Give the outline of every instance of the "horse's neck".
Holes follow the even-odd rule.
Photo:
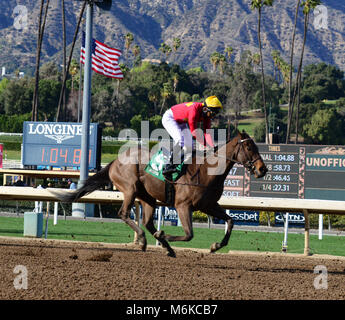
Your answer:
[[[237,139],[235,138],[231,140],[219,149],[217,152],[220,158],[221,157],[225,157],[226,159],[226,166],[224,172],[223,176],[222,174],[222,180],[224,177],[224,180],[232,168],[235,163],[233,160],[236,160],[233,158],[235,158],[234,154],[236,151]]]
[[[220,181],[224,181],[229,172],[233,166],[235,162],[234,161],[234,156],[235,148],[237,144],[237,139],[232,139],[231,141],[222,146],[214,153],[214,157],[218,158],[218,163],[214,165],[215,164],[210,164],[207,158],[202,166],[207,170],[207,174],[209,178],[208,180]],[[214,174],[210,173],[210,170],[215,170],[217,166],[220,168],[219,172]]]

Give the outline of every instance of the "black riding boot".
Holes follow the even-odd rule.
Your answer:
[[[178,145],[174,145],[173,150],[170,155],[169,163],[167,164],[166,165],[162,172],[164,176],[170,175],[176,172],[177,171],[176,169],[179,164],[178,162],[177,164],[173,163],[173,161],[175,158],[176,160],[178,155],[181,151],[181,147],[177,144]]]

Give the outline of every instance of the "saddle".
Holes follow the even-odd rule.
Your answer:
[[[173,183],[181,177],[185,172],[185,166],[183,162],[176,167],[176,172],[166,176],[163,175],[163,170],[168,162],[169,164],[170,155],[170,151],[163,147],[153,155],[145,169],[145,171],[161,181],[165,182],[165,189],[166,201],[168,205],[173,205],[175,196],[175,191]]]

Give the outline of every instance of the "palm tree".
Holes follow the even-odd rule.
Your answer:
[[[177,88],[179,81],[180,78],[178,74],[176,72],[173,76],[173,90],[174,94],[176,94]]]
[[[141,63],[141,58],[140,53],[141,55],[141,50],[139,45],[134,45],[134,46],[132,50],[133,54],[135,58],[134,66],[142,64]]]
[[[274,50],[271,52],[272,60],[273,58],[274,68],[274,79],[277,80],[276,77],[277,79],[277,72],[276,72],[279,67],[278,66],[280,54],[278,50]]]
[[[125,38],[125,42],[126,56],[126,60],[128,57],[128,53],[132,43],[134,39],[134,37],[132,33],[128,32],[124,37]]]
[[[234,49],[230,46],[229,46],[225,48],[225,53],[227,56],[229,60],[230,63],[231,61],[231,57],[233,53]]]
[[[287,87],[289,85],[290,81],[290,71],[291,69],[290,64],[289,64],[280,57],[279,60],[279,69],[282,74],[284,83],[284,86]]]
[[[161,97],[162,95],[163,100],[160,112],[160,115],[162,115],[163,109],[165,105],[166,100],[169,98],[173,95],[173,89],[170,82],[166,82],[168,83],[163,83],[163,88],[161,92]]]
[[[181,39],[179,38],[173,38],[173,49],[175,53],[180,47],[181,45]]]
[[[162,42],[160,47],[159,50],[160,51],[164,54],[165,54],[165,59],[167,60],[169,55],[172,51],[171,47],[164,42]]]
[[[262,47],[261,38],[261,28],[262,8],[265,6],[272,6],[274,1],[275,0],[252,0],[251,2],[251,6],[252,10],[258,10],[258,37],[259,47],[261,60],[261,64],[262,86],[262,94],[263,104],[265,119],[265,124],[266,128],[265,129],[266,136],[265,140],[267,144],[268,142],[268,127],[269,127],[266,107],[265,86],[264,66],[263,63]]]
[[[174,39],[173,37],[173,42],[172,47],[174,54],[174,60],[176,60],[176,53],[179,48],[180,48],[181,44],[181,39],[176,37]]]
[[[73,93],[74,89],[74,79],[75,75],[79,72],[79,66],[76,60],[74,58],[71,62],[69,70],[69,74],[70,74],[72,78],[71,86],[71,90]]]
[[[132,50],[135,57],[138,57],[136,56],[140,55],[141,52],[140,47],[139,45],[134,45],[133,49]]]
[[[260,65],[261,61],[261,57],[259,53],[256,53],[252,55],[252,61],[254,65],[254,73],[259,65]]]
[[[72,43],[71,52],[70,50],[69,58],[67,63],[66,70],[70,70],[70,66],[72,59],[73,52],[77,38],[77,37],[82,19],[87,3],[87,1],[84,1],[83,5],[80,12],[78,22],[75,30],[74,37]],[[64,92],[66,84],[68,73],[66,72],[64,77],[62,87],[60,92],[60,96],[58,105],[56,117],[56,121],[59,121],[59,117],[62,100],[63,96],[64,96]],[[80,78],[79,82],[81,80]]]
[[[220,62],[220,54],[221,53],[216,52],[212,53],[210,57],[210,61],[213,67],[213,72],[215,73]]]
[[[220,74],[223,75],[226,67],[227,65],[227,61],[225,56],[224,55],[220,54],[219,60]]]
[[[67,72],[66,67],[66,33],[65,14],[65,0],[61,0],[62,12],[62,21],[63,39],[63,79],[64,79]],[[63,109],[65,113],[65,117],[66,115],[66,92],[64,89],[63,100]]]
[[[297,71],[296,86],[294,93],[293,100],[292,104],[295,100],[297,95],[298,95],[297,103],[296,118],[296,130],[295,143],[297,143],[298,139],[298,132],[299,112],[300,100],[301,78],[302,70],[304,53],[309,23],[309,18],[311,10],[316,8],[317,6],[321,4],[321,0],[307,0],[302,2],[303,11],[304,17],[304,35],[302,49],[299,66]],[[293,104],[292,105],[292,112],[293,110]],[[291,111],[291,115],[292,117],[292,113]]]
[[[289,86],[288,115],[287,132],[286,139],[286,143],[290,142],[289,141],[291,127],[292,109],[292,78],[293,66],[294,48],[296,31],[298,14],[301,0],[297,0],[296,10],[295,15],[294,26],[293,30],[291,46],[290,53],[290,74],[289,78],[290,78]]]
[[[49,0],[47,0],[44,17],[43,20],[43,25],[42,23],[42,19],[44,4],[44,0],[41,0],[39,19],[38,32],[37,43],[36,60],[35,79],[35,83],[33,96],[32,117],[32,121],[37,121],[38,117],[38,98],[39,78],[39,74],[40,60],[41,52],[43,37],[46,21],[49,4]]]

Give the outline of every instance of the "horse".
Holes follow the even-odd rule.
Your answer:
[[[136,232],[140,248],[144,251],[146,250],[147,242],[144,230],[135,223],[130,217],[130,213],[136,199],[138,199],[142,207],[142,223],[145,227],[161,244],[167,251],[167,256],[177,257],[169,242],[177,241],[189,241],[193,238],[192,215],[193,211],[199,210],[209,215],[227,222],[227,229],[224,237],[220,242],[213,243],[210,248],[210,252],[215,252],[228,244],[233,226],[233,220],[217,202],[223,194],[224,182],[230,170],[236,162],[242,165],[258,178],[262,177],[267,173],[267,168],[260,155],[258,148],[252,138],[244,132],[238,132],[235,137],[221,146],[215,148],[213,153],[209,155],[205,152],[205,163],[198,164],[194,155],[190,164],[185,164],[186,168],[184,174],[174,182],[165,182],[153,176],[145,171],[146,164],[140,160],[150,155],[150,151],[145,147],[130,148],[120,154],[118,158],[110,163],[96,174],[88,178],[81,188],[60,196],[60,200],[66,202],[73,202],[85,195],[101,187],[111,183],[123,194],[124,200],[118,214],[124,222]],[[185,236],[176,236],[165,234],[163,230],[157,231],[153,217],[157,201],[167,204],[165,188],[165,183],[172,183],[175,193],[173,205],[177,210]],[[221,161],[224,165],[223,170],[218,170],[215,163]],[[123,161],[123,159],[130,159],[133,161]]]

